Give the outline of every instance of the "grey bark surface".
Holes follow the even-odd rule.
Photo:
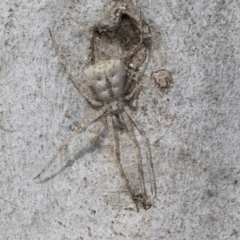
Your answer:
[[[88,119],[96,112],[71,83],[59,63],[48,32],[48,27],[52,30],[60,53],[76,78],[81,81],[88,54],[89,40],[92,26],[107,18],[107,14],[117,2],[108,0],[56,1],[45,0],[35,1],[11,1],[5,0],[0,2],[0,185],[0,239],[182,239],[240,239],[240,176],[239,152],[240,138],[240,84],[239,80],[240,68],[240,2],[236,0],[226,1],[221,0],[199,1],[163,1],[151,0],[133,1],[137,13],[142,6],[143,17],[150,27],[152,34],[152,46],[150,59],[141,82],[142,89],[134,112],[149,137],[157,188],[157,194],[151,208],[146,211],[142,209],[137,213],[111,154],[108,132],[104,121],[98,121],[72,141],[53,166],[45,173],[49,180],[40,184],[33,179],[54,155],[59,147],[78,125]],[[135,149],[126,131],[120,131],[120,140],[121,159],[126,159],[124,165],[131,177],[131,169],[136,169],[134,158]],[[155,84],[150,73],[159,69],[167,69],[172,72],[173,82],[167,91],[161,91]]]

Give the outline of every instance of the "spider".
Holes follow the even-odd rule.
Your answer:
[[[152,166],[150,150],[146,133],[137,120],[133,112],[129,107],[131,101],[136,98],[136,96],[139,92],[139,85],[137,84],[132,85],[132,81],[134,81],[134,74],[128,72],[128,68],[121,59],[99,59],[85,68],[84,73],[85,85],[76,80],[62,60],[58,51],[57,45],[49,28],[49,33],[59,62],[67,74],[71,81],[93,107],[101,109],[98,112],[85,122],[80,125],[76,129],[66,140],[48,163],[35,178],[39,178],[53,163],[61,152],[65,149],[73,138],[88,127],[90,125],[101,118],[105,117],[107,121],[107,124],[111,141],[111,151],[112,149],[114,159],[127,188],[131,198],[135,204],[138,212],[141,204],[145,210],[149,209],[151,206],[146,190],[141,159],[141,152],[134,130],[135,127],[143,137],[146,153],[146,157],[148,165],[148,170],[150,174],[151,189],[152,195],[154,190],[153,181],[154,176]],[[140,192],[134,193],[125,174],[117,153],[116,137],[114,133],[114,127],[118,127],[119,124],[125,126],[132,140],[136,150],[136,160],[138,172],[138,177],[140,184]],[[94,98],[89,92],[91,89]]]

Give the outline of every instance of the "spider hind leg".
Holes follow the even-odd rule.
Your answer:
[[[107,118],[107,122],[111,139],[112,144],[111,145],[112,150],[114,158],[115,161],[122,177],[124,180],[128,191],[132,200],[135,203],[136,207],[138,213],[139,209],[139,208],[132,190],[130,186],[129,182],[126,176],[122,166],[118,157],[117,150],[116,138],[114,132],[113,121],[113,117],[112,115],[108,115]]]
[[[144,139],[144,143],[146,151],[146,156],[148,167],[149,175],[150,173],[151,191],[152,195],[155,196],[156,194],[156,183],[155,174],[153,169],[153,165],[151,157],[150,148],[148,142],[147,136],[146,133],[137,120],[133,113],[130,109],[129,107],[125,107],[125,110],[129,117],[143,137]]]
[[[136,154],[137,158],[136,160],[137,162],[138,174],[140,181],[140,185],[141,193],[136,195],[137,196],[143,196],[143,198],[147,198],[145,183],[144,179],[144,175],[142,166],[141,153],[140,147],[139,145],[133,129],[132,123],[126,112],[123,112],[122,115],[123,118],[127,127],[129,134],[135,146],[136,150]],[[138,198],[139,197],[135,198],[138,199]]]

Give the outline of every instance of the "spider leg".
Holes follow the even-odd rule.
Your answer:
[[[121,124],[125,126],[125,122],[121,114],[118,114],[119,119],[121,123]]]
[[[140,36],[141,34],[140,39],[140,44],[142,44],[142,38],[143,38],[142,34],[143,36],[142,31],[143,33],[142,28],[142,6],[140,6],[140,27],[139,25],[140,31]]]
[[[106,111],[107,110],[103,109],[93,116],[88,120],[82,124],[78,127],[77,128],[67,139],[60,147],[53,157],[52,158],[48,163],[34,179],[39,178],[41,175],[43,173],[51,166],[56,159],[59,154],[69,143],[75,136],[85,129],[91,124],[101,117]]]
[[[118,119],[116,115],[112,115],[113,125],[114,126],[118,128],[121,128],[125,125],[123,124],[122,124],[121,120],[119,118]]]
[[[122,177],[125,181],[126,186],[131,197],[131,198],[135,204],[138,212],[139,210],[137,203],[136,203],[134,195],[130,186],[129,183],[128,179],[127,179],[121,164],[119,160],[117,155],[116,142],[116,138],[114,133],[113,120],[112,116],[108,115],[107,118],[107,122],[111,138],[112,145],[111,146],[111,147],[114,157],[116,163]]]
[[[136,73],[131,70],[130,72],[130,76],[128,77],[128,81],[126,83],[124,88],[123,95],[124,95],[123,100],[127,101],[134,100],[134,98],[137,98],[140,92],[141,88],[139,84],[139,73]],[[126,95],[125,96],[126,93],[128,90],[132,82],[135,82],[135,84],[133,88],[130,93],[129,93]]]
[[[53,46],[57,55],[59,63],[60,63],[63,68],[74,85],[80,91],[87,101],[91,103],[93,106],[98,107],[103,105],[103,103],[92,98],[90,97],[88,92],[86,88],[80,82],[76,80],[72,74],[64,63],[60,56],[57,46],[57,45],[54,39],[50,30],[49,28],[49,32],[53,45]]]
[[[133,70],[129,70],[129,74],[127,78],[128,80],[125,84],[123,92],[123,94],[125,94],[129,88],[131,83],[134,81],[136,84],[137,86],[139,82],[139,74],[137,73]]]
[[[152,161],[151,157],[150,150],[146,133],[143,128],[142,128],[140,124],[136,119],[133,113],[130,109],[130,108],[126,106],[125,109],[125,110],[127,114],[138,130],[144,138],[144,142],[146,150],[147,150],[146,155],[148,164],[149,174],[150,172],[151,190],[152,194],[156,195],[156,186],[155,175],[153,170]]]
[[[127,76],[128,81],[126,82],[124,87],[123,94],[125,94],[128,89],[130,85],[133,80],[134,76],[134,72],[131,70],[130,69],[130,73],[128,77]]]
[[[125,101],[129,101],[130,100],[137,94],[137,96],[140,90],[140,87],[138,83],[133,90],[132,91],[132,92],[127,95],[123,98]]]
[[[145,197],[146,195],[146,191],[144,181],[143,168],[142,170],[141,154],[140,149],[136,136],[135,136],[133,128],[130,120],[126,112],[123,112],[122,115],[127,127],[128,131],[133,142],[136,147],[137,151],[137,163],[139,175],[140,180],[141,184],[141,193],[143,193]]]

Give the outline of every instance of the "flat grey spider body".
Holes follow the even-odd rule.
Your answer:
[[[58,151],[36,177],[37,178],[41,176],[57,158],[59,154],[69,143],[75,136],[87,128],[91,124],[106,115],[107,123],[112,144],[111,147],[114,157],[116,163],[123,179],[124,179],[129,193],[138,210],[139,205],[142,205],[144,209],[149,209],[151,206],[146,191],[142,166],[140,148],[133,129],[135,127],[143,137],[146,152],[146,156],[148,163],[148,169],[150,174],[151,188],[153,194],[153,174],[150,156],[150,151],[148,146],[146,133],[140,125],[134,115],[132,111],[128,106],[128,102],[134,98],[139,89],[137,84],[129,93],[129,88],[131,80],[127,78],[126,67],[121,60],[116,60],[112,59],[108,60],[99,60],[93,65],[87,66],[84,72],[85,85],[76,80],[63,62],[58,51],[55,41],[52,36],[50,29],[49,31],[53,44],[53,45],[59,61],[73,83],[81,92],[86,99],[95,107],[102,108],[94,116],[79,126],[77,128],[66,140],[60,147]],[[133,142],[136,149],[136,159],[138,171],[138,177],[141,185],[140,192],[134,193],[131,188],[128,180],[123,169],[117,153],[115,136],[114,131],[114,126],[117,126],[119,122],[126,127]],[[93,98],[89,93],[88,88],[90,88],[95,98]]]
[[[107,111],[114,114],[118,114],[122,113],[123,109],[123,98],[122,98],[124,91],[125,82],[126,74],[126,70],[124,64],[119,60],[109,60],[105,61],[99,61],[96,65],[91,65],[86,69],[84,73],[87,85],[92,89],[98,100],[102,102],[104,106]]]

